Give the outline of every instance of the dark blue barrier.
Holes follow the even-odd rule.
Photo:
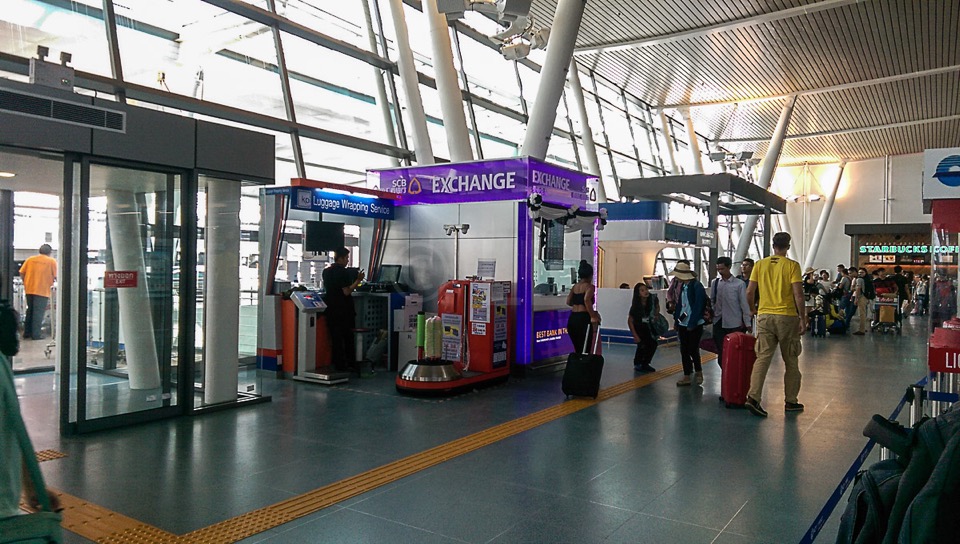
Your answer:
[[[814,541],[840,501],[851,483],[865,462],[875,445],[875,441],[871,439],[867,443],[854,462],[845,474],[841,481],[808,530],[799,544],[809,544]],[[899,403],[888,419],[895,421],[908,401],[906,393],[901,399]],[[914,385],[922,386],[926,385],[929,378],[925,377]],[[930,393],[926,393],[927,397],[930,400]]]

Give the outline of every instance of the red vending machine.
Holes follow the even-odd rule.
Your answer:
[[[452,363],[459,371],[467,373],[493,373],[503,369],[509,370],[513,342],[508,333],[513,318],[510,304],[512,283],[507,281],[453,280],[440,287],[438,294],[438,313],[442,323],[442,359]]]

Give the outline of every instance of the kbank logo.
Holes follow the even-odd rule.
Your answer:
[[[960,155],[952,155],[943,159],[937,166],[936,173],[932,176],[948,187],[956,187],[960,186]]]

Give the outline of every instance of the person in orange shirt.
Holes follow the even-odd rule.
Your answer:
[[[39,254],[26,259],[18,272],[23,280],[27,303],[24,331],[24,338],[38,340],[43,338],[41,327],[43,319],[51,294],[51,288],[57,276],[57,261],[51,257],[52,249],[49,244],[43,244],[39,249]]]

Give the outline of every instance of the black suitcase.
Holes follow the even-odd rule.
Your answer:
[[[562,391],[568,397],[575,396],[597,398],[599,391],[604,361],[602,355],[596,354],[599,337],[599,329],[594,335],[592,353],[572,353],[568,358],[562,381]],[[585,342],[585,349],[589,349],[590,343],[590,331]]]

